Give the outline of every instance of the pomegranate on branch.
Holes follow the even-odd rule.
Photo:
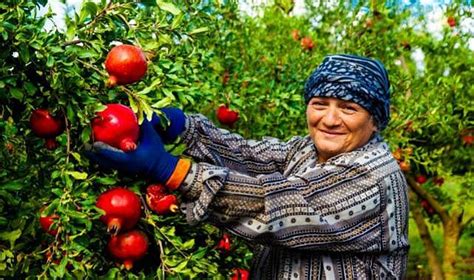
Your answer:
[[[148,248],[148,239],[146,235],[142,232],[138,230],[134,230],[114,236],[111,237],[107,246],[108,251],[112,257],[122,262],[127,270],[130,270],[133,266],[135,262],[140,260],[146,255]]]
[[[131,230],[138,222],[141,215],[141,202],[139,196],[132,191],[122,187],[115,187],[101,194],[98,198],[96,204],[97,207],[105,211],[105,215],[101,216],[100,220],[107,225],[108,231],[114,235],[123,230]]]
[[[108,54],[105,61],[105,68],[109,74],[109,78],[106,84],[110,87],[113,87],[117,85],[122,85],[134,83],[142,79],[147,70],[147,63],[145,55],[140,48],[132,45],[123,44],[112,48]]]
[[[32,112],[30,119],[30,125],[32,130],[34,134],[41,138],[45,138],[45,145],[47,149],[52,150],[56,148],[58,144],[55,138],[63,132],[65,128],[64,120],[59,117],[52,116],[48,110],[44,109],[37,109]]]

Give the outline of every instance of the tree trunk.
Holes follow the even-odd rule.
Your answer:
[[[410,199],[411,205],[410,210],[412,214],[418,229],[420,237],[424,245],[426,253],[428,259],[428,263],[431,269],[431,280],[443,280],[443,273],[441,263],[436,254],[436,249],[433,242],[431,237],[427,226],[423,216],[422,209],[416,202],[416,195],[410,191]]]
[[[444,274],[444,279],[449,280],[456,279],[457,275],[455,266],[457,253],[456,251],[461,231],[461,226],[459,222],[459,213],[452,213],[451,217],[447,222],[443,224],[444,231],[443,252],[443,262],[442,267]],[[452,211],[455,212],[455,210]]]

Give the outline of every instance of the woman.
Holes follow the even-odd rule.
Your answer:
[[[158,116],[142,125],[140,145],[136,151],[129,153],[114,150],[103,143],[94,143],[95,152],[90,155],[99,165],[146,177],[165,184],[172,190],[178,189],[186,200],[182,207],[190,224],[206,221],[210,222],[248,240],[256,246],[254,263],[251,272],[252,279],[402,279],[405,275],[408,246],[407,230],[408,218],[407,188],[404,176],[378,132],[385,128],[389,120],[389,83],[387,73],[382,64],[372,59],[349,55],[331,55],[312,73],[305,86],[306,113],[309,135],[305,137],[295,137],[285,143],[272,138],[260,141],[246,140],[240,136],[218,128],[201,115],[186,115],[175,107],[163,111],[172,123],[167,130],[160,129]],[[179,134],[187,147],[185,154],[195,160],[174,157],[165,151],[162,141],[174,141]]]

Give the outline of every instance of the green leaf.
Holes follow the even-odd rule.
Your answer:
[[[159,78],[158,78],[154,80],[150,85],[139,92],[137,94],[141,95],[145,95],[147,94],[158,87],[161,83],[161,79]]]
[[[81,162],[81,158],[80,154],[76,152],[72,152],[71,155],[79,162]]]
[[[161,9],[171,13],[172,14],[176,16],[177,15],[181,13],[181,12],[174,4],[165,2],[160,0],[155,1],[160,8]]]
[[[209,30],[209,28],[207,27],[202,27],[195,29],[187,33],[190,35],[192,35],[200,33],[208,32]]]
[[[20,180],[16,180],[18,181],[10,181],[0,185],[0,189],[7,191],[17,191],[21,190],[24,185]]]
[[[117,180],[115,178],[109,177],[100,177],[102,178],[97,178],[95,181],[100,184],[107,185],[113,185],[117,183]]]
[[[49,68],[53,66],[55,61],[53,56],[49,55],[47,59],[46,66]]]
[[[16,230],[7,232],[8,231],[2,232],[0,232],[0,239],[2,240],[9,241],[10,243],[10,247],[13,248],[16,240],[21,236],[22,231],[19,229]]]
[[[24,95],[23,96],[23,92],[20,89],[16,88],[12,88],[10,91],[12,97],[16,99],[21,101],[22,100]]]
[[[174,19],[171,25],[171,29],[174,29],[178,28],[184,18],[184,13],[182,13],[180,14],[174,18]]]
[[[176,272],[182,272],[186,267],[188,263],[188,260],[186,260],[180,263],[175,267],[172,269]]]
[[[77,180],[85,180],[87,178],[88,174],[84,172],[72,171],[66,171],[65,173],[69,175],[70,175]]]
[[[98,8],[95,2],[85,2],[82,7],[81,10],[80,16],[79,23],[83,23],[85,19],[89,16],[92,18],[97,14]]]
[[[191,239],[187,241],[183,244],[182,245],[182,249],[185,250],[191,249],[194,245],[195,244],[195,240],[193,239]]]

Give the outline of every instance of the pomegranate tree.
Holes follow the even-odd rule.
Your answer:
[[[139,136],[139,127],[137,118],[131,108],[121,104],[108,104],[106,109],[97,113],[97,117],[92,120],[92,133],[93,141],[100,141],[125,151],[131,151],[136,149],[137,145],[136,143]]]
[[[144,257],[147,252],[148,248],[148,239],[146,235],[142,232],[138,230],[134,230],[120,234],[111,237],[107,246],[108,251],[112,257],[122,262],[127,270],[131,269],[136,261],[138,261]]]
[[[132,191],[122,187],[115,187],[103,193],[98,198],[96,204],[97,207],[105,211],[105,215],[101,216],[100,220],[107,225],[108,231],[109,232],[114,235],[123,230],[131,230],[138,222],[141,215],[141,202],[139,196]]]
[[[132,45],[123,44],[112,48],[108,54],[105,61],[105,67],[110,76],[107,82],[108,87],[112,87],[116,85],[122,85],[134,83],[142,79],[147,70],[147,63],[145,55],[140,48]]]
[[[52,150],[56,148],[58,144],[55,138],[63,132],[65,128],[64,120],[59,117],[52,116],[48,110],[44,109],[37,109],[32,112],[30,119],[30,126],[34,134],[41,138],[45,138],[45,145],[47,149]]]

